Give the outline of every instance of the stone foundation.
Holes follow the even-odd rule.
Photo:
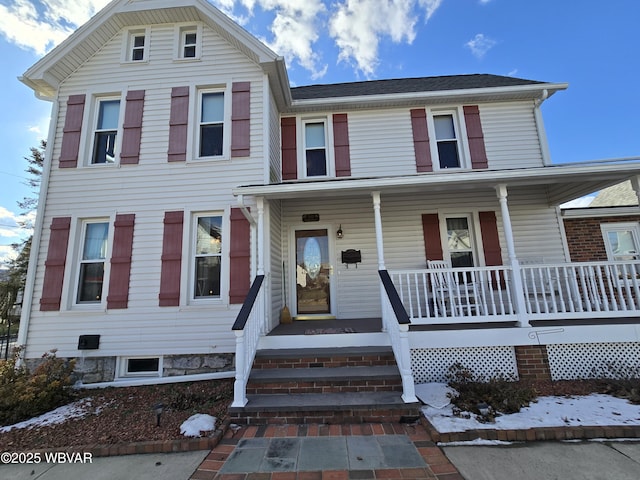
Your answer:
[[[187,375],[223,372],[232,371],[235,369],[234,358],[235,355],[231,353],[225,354],[182,355],[168,355],[163,357],[163,377],[167,377]]]

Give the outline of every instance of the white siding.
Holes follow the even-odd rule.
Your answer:
[[[44,229],[40,245],[28,339],[28,357],[35,357],[52,348],[57,348],[60,356],[77,356],[78,334],[101,334],[100,350],[84,353],[98,356],[224,352],[234,352],[234,338],[230,329],[240,305],[228,305],[228,295],[218,305],[200,306],[187,304],[189,257],[184,257],[181,307],[158,307],[164,211],[185,210],[184,254],[189,252],[190,212],[213,211],[228,212],[237,203],[230,190],[239,184],[261,183],[265,178],[263,126],[263,96],[264,76],[260,68],[233,48],[207,27],[203,28],[202,57],[200,61],[173,62],[174,25],[151,26],[149,62],[141,64],[120,64],[122,37],[118,34],[61,86],[57,132],[52,153],[53,164],[44,218]],[[168,163],[167,158],[171,88],[175,86],[200,86],[226,84],[229,90],[233,81],[251,81],[251,156],[232,160]],[[122,109],[126,91],[144,89],[146,93],[139,165],[81,166],[89,149],[90,136],[85,125],[78,169],[58,169],[67,97],[73,94],[87,93],[88,102],[85,108],[85,124],[90,114],[91,94],[123,93]],[[72,308],[76,272],[77,226],[82,218],[110,217],[112,230],[115,213],[136,213],[128,309],[91,311]],[[69,245],[61,312],[39,312],[39,305],[52,217],[72,216],[72,230]],[[195,117],[191,111],[190,125]]]
[[[479,106],[486,150],[490,169],[507,169],[543,166],[543,162],[539,139],[533,110],[534,106],[532,102],[522,102],[518,103],[484,104]]]
[[[381,175],[407,175],[416,173],[416,165],[409,109],[390,109],[386,110],[357,112],[348,114],[351,163],[351,172],[353,177],[367,177]]]

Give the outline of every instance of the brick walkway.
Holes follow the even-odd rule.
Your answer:
[[[281,425],[245,426],[235,430],[229,428],[220,442],[210,453],[189,480],[334,480],[415,479],[464,480],[456,468],[436,445],[427,431],[421,424],[384,424],[323,425]],[[391,435],[406,435],[422,457],[427,466],[416,468],[396,468],[349,470],[330,470],[245,473],[219,473],[225,462],[230,456],[241,439],[300,437],[325,437],[368,436],[372,435],[380,436]]]

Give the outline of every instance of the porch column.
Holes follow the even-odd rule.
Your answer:
[[[515,249],[512,226],[510,216],[507,199],[507,186],[504,184],[500,184],[495,187],[500,204],[503,226],[509,261],[512,270],[514,293],[516,308],[516,312],[520,326],[530,326],[527,315],[521,272]]]
[[[380,199],[380,192],[372,192],[374,212],[375,226],[376,241],[378,261],[378,270],[385,270],[384,251],[383,235],[382,226],[381,214]]]
[[[258,215],[257,222],[257,251],[256,255],[257,267],[257,275],[265,275],[264,262],[264,247],[265,243],[264,238],[264,197],[257,197],[257,211]]]

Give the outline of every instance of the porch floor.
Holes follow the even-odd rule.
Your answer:
[[[266,335],[268,336],[299,335],[327,334],[352,333],[373,333],[382,331],[382,322],[381,318],[364,318],[360,319],[343,319],[321,320],[295,320],[289,324],[281,324],[277,326]]]

